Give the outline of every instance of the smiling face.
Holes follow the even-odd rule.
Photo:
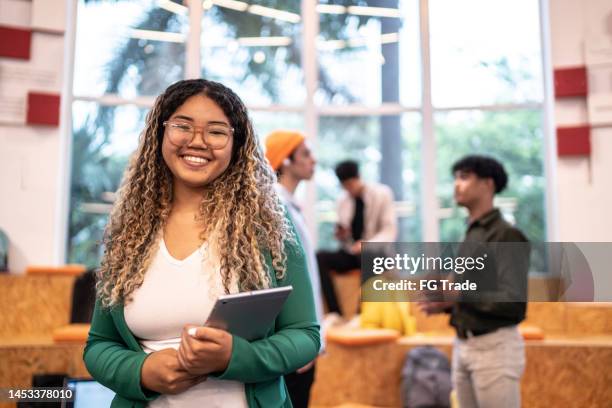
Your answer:
[[[162,144],[162,155],[166,164],[173,175],[174,183],[181,183],[190,188],[200,188],[204,187],[213,181],[223,173],[229,165],[231,160],[233,143],[233,136],[231,136],[227,144],[221,149],[212,150],[203,141],[203,129],[207,126],[213,124],[224,124],[231,127],[230,122],[221,108],[211,99],[199,93],[187,99],[167,120],[174,122],[181,122],[199,127],[191,141],[184,145],[180,146],[173,144],[168,136],[169,128],[166,126]]]

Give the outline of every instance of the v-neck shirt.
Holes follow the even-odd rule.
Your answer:
[[[149,353],[168,348],[179,349],[182,329],[186,324],[203,325],[217,298],[224,293],[220,272],[218,258],[206,242],[190,255],[182,260],[174,258],[169,252],[162,237],[159,243],[159,248],[146,272],[142,285],[132,293],[132,301],[125,305],[124,314],[126,323],[137,339],[145,352]],[[148,405],[151,408],[162,408],[177,407],[192,408],[204,406],[211,407],[246,407],[247,403],[243,383],[217,379],[210,377],[205,381],[198,384],[179,394],[173,395],[162,395]],[[232,282],[230,293],[238,292],[236,282]]]

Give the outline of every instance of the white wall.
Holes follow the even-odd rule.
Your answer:
[[[592,153],[590,158],[559,158],[557,165],[558,223],[558,240],[563,241],[612,241],[612,126],[592,129],[591,140]],[[586,30],[593,24],[600,24],[602,21],[586,21],[587,9],[590,0],[549,0],[552,66],[558,68],[586,65],[585,52]],[[560,126],[581,125],[589,122],[586,100],[581,97],[555,101],[555,125]],[[591,80],[591,93],[601,91],[593,87]]]
[[[64,35],[60,33],[34,32],[32,38],[31,57],[29,61],[6,58],[0,58],[0,99],[16,104],[19,108],[11,120],[4,115],[4,121],[0,123],[0,226],[7,234],[10,240],[9,257],[9,269],[19,274],[29,264],[55,264],[60,263],[57,236],[60,225],[58,217],[59,187],[62,180],[60,161],[61,135],[59,127],[25,126],[25,99],[29,90],[60,94],[63,83]],[[24,28],[29,28],[34,10],[32,1],[16,0],[0,0],[0,24]]]

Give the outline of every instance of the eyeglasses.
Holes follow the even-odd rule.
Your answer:
[[[203,126],[195,126],[189,123],[176,121],[166,121],[162,123],[166,129],[169,140],[172,144],[179,146],[184,146],[190,143],[193,139],[197,130],[203,130],[203,143],[207,145],[210,149],[223,149],[227,144],[235,129],[225,124],[214,123]]]

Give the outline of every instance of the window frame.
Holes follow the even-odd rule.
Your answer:
[[[550,48],[550,31],[548,1],[539,0],[539,9],[543,98],[542,103],[499,104],[436,108],[432,101],[431,54],[429,24],[429,0],[418,0],[421,68],[421,106],[407,106],[400,103],[384,103],[374,106],[356,104],[337,106],[332,105],[318,106],[313,102],[318,83],[318,54],[316,41],[319,33],[319,14],[316,9],[317,0],[302,0],[301,7],[303,48],[302,53],[302,67],[306,91],[306,97],[302,106],[271,105],[266,106],[248,105],[248,110],[255,112],[300,113],[304,116],[305,131],[310,143],[316,151],[319,118],[327,116],[372,116],[418,112],[421,116],[421,150],[420,189],[419,206],[421,210],[422,228],[421,234],[423,242],[435,242],[439,240],[439,206],[436,194],[437,179],[436,170],[436,141],[434,115],[439,112],[466,110],[501,111],[534,109],[542,111],[543,157],[544,177],[546,181],[544,194],[545,226],[547,241],[557,241],[556,172],[556,141],[554,137],[552,75]],[[154,97],[141,97],[129,99],[111,94],[95,97],[73,94],[78,0],[67,0],[67,11],[66,50],[63,91],[60,166],[61,181],[56,242],[58,261],[65,262],[68,255],[68,224],[70,216],[70,189],[72,170],[72,104],[77,101],[94,102],[104,106],[133,105],[149,109],[154,103]],[[201,0],[188,0],[190,26],[186,45],[185,78],[199,77],[201,71],[200,44],[203,9]],[[304,209],[306,222],[316,245],[317,241],[317,229],[315,204],[317,200],[315,183],[307,183]]]

